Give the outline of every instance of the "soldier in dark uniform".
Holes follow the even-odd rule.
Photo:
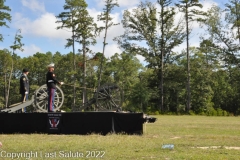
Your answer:
[[[21,102],[26,102],[24,101],[28,100],[29,90],[29,81],[27,76],[29,72],[28,69],[24,68],[23,71],[23,72],[20,78],[20,90],[21,98]],[[22,109],[22,112],[26,113],[26,107]]]
[[[48,67],[48,71],[46,75],[46,82],[48,90],[48,112],[54,112],[54,101],[56,86],[56,84],[58,84],[62,85],[63,83],[64,82],[60,82],[56,79],[56,75],[53,73],[54,69],[54,64],[49,64]]]

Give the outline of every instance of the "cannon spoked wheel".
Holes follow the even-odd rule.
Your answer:
[[[48,102],[48,98],[47,87],[46,85],[43,85],[35,91],[34,98],[34,105],[36,108],[38,110],[42,112],[48,112],[47,106]],[[60,108],[63,104],[64,100],[64,96],[63,92],[60,87],[56,86],[56,88],[57,88],[55,92],[54,103],[54,111],[56,111],[60,109]]]
[[[99,87],[94,95],[96,109],[100,111],[103,110],[101,111],[107,110],[111,110],[111,111],[119,109],[122,105],[122,90],[115,84],[105,84]]]

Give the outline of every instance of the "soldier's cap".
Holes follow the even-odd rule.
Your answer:
[[[54,63],[52,63],[48,65],[47,68],[54,68]]]
[[[24,67],[23,72],[29,72],[29,71],[26,67],[25,69]]]

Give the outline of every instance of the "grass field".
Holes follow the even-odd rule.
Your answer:
[[[110,134],[105,136],[93,134],[91,135],[58,135],[36,134],[18,134],[10,135],[0,134],[0,142],[2,142],[2,146],[0,149],[0,159],[6,160],[15,159],[30,159],[34,160],[43,159],[59,160],[64,159],[74,160],[79,159],[95,159],[118,160],[137,160],[148,159],[167,160],[236,160],[240,159],[240,117],[217,117],[195,116],[154,116],[158,120],[154,123],[143,124],[144,134],[140,136],[138,135]],[[163,144],[174,144],[174,149],[162,149]]]

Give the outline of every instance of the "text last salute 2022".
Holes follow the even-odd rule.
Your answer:
[[[78,151],[63,151],[47,152],[39,151],[21,152],[17,153],[16,151],[15,153],[13,152],[1,151],[0,154],[0,158],[8,158],[15,159],[24,158],[28,159],[39,158],[75,158],[103,158],[105,154],[105,151],[86,151],[82,152]]]

